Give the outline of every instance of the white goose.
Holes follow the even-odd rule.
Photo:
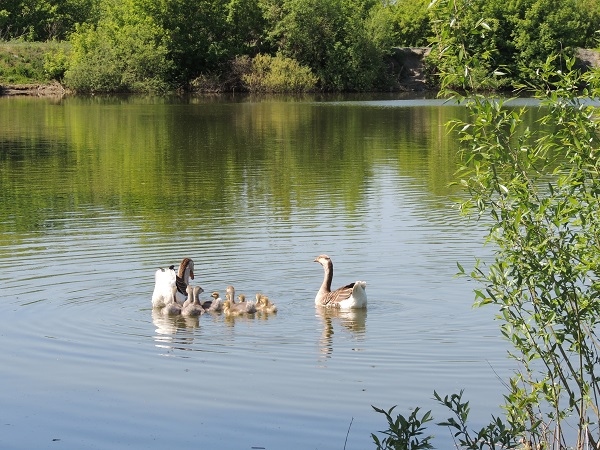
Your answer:
[[[329,256],[323,254],[315,258],[314,262],[320,263],[324,269],[324,280],[315,298],[315,305],[320,306],[331,307],[343,309],[362,308],[366,308],[367,304],[366,285],[366,281],[358,281],[339,288],[335,291],[331,291],[331,286],[333,275],[333,264]]]
[[[155,274],[155,285],[152,297],[152,302],[153,308],[160,308],[165,306],[168,302],[172,293],[172,286],[176,287],[175,301],[181,304],[187,299],[187,294],[186,290],[190,279],[194,280],[194,264],[192,259],[188,258],[184,258],[179,267],[178,273],[175,273],[174,266],[171,266],[167,269],[159,268]]]

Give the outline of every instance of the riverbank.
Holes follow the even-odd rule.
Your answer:
[[[27,96],[50,97],[61,97],[71,92],[55,80],[54,82],[44,83],[9,84],[0,85],[0,96]]]
[[[436,87],[430,85],[426,77],[424,60],[429,53],[430,48],[407,48],[395,48],[393,54],[390,58],[390,63],[394,65],[394,71],[400,75],[398,92],[412,92],[435,91]],[[55,80],[46,82],[16,83],[0,83],[0,96],[26,96],[49,97],[61,97],[73,93]],[[600,68],[600,51],[595,49],[588,49],[578,48],[575,55],[578,61],[578,65],[581,69]]]

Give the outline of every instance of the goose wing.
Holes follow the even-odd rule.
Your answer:
[[[323,306],[332,306],[336,307],[339,306],[339,303],[350,298],[352,296],[353,290],[355,283],[354,282],[339,288],[334,291],[329,292],[323,299]]]

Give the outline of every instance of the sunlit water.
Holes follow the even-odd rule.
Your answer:
[[[505,391],[500,379],[511,367],[491,309],[473,309],[473,283],[455,276],[458,262],[470,268],[477,257],[487,258],[491,251],[483,247],[484,227],[459,217],[454,203],[460,192],[450,187],[457,148],[443,124],[463,111],[436,101],[358,101],[218,99],[170,100],[144,99],[38,99],[0,98],[0,287],[4,311],[0,316],[2,346],[0,430],[0,448],[113,448],[372,449],[371,433],[387,428],[385,420],[371,405],[408,415],[415,406],[434,411],[436,423],[450,416],[432,400],[434,390],[444,395],[464,390],[471,403],[473,426],[482,426],[498,409]],[[184,256],[195,259],[196,283],[204,287],[203,299],[231,284],[251,298],[260,290],[278,305],[278,314],[234,319],[206,315],[198,319],[163,318],[153,313],[150,302],[156,268],[179,263]],[[352,312],[322,312],[313,306],[324,272],[313,260],[320,253],[329,253],[335,265],[334,288],[358,279],[367,281],[368,310]],[[436,448],[452,448],[451,432],[431,424]]]

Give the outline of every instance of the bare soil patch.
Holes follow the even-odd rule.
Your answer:
[[[68,90],[64,88],[61,84],[57,82],[43,84],[31,83],[33,84],[10,84],[0,85],[0,96],[27,96],[50,97],[61,97],[68,94]]]

